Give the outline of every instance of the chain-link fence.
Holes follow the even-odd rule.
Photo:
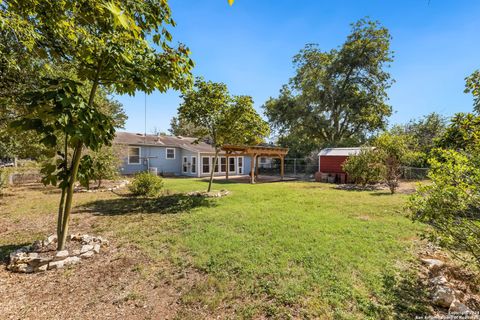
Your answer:
[[[304,180],[314,179],[314,175],[318,170],[318,162],[313,159],[307,158],[285,158],[284,161],[284,173],[286,177],[294,177],[300,179],[306,179]],[[280,159],[272,159],[266,163],[259,163],[259,174],[264,175],[280,175],[280,166],[281,164]]]
[[[408,167],[402,167],[402,174],[401,178],[405,180],[420,180],[427,179],[428,171],[430,169],[426,168]]]
[[[286,158],[284,161],[284,172],[286,177],[292,177],[304,180],[309,180],[314,179],[315,173],[319,171],[318,160],[311,158]],[[405,180],[421,180],[427,178],[428,168],[406,167],[402,167],[401,178]],[[269,159],[268,161],[260,162],[259,165],[259,174],[264,175],[272,175],[270,176],[280,175],[280,166],[281,164],[280,159]]]

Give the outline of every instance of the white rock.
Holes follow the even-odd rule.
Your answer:
[[[455,299],[451,304],[449,308],[449,314],[453,313],[454,314],[460,314],[464,315],[473,312],[467,306],[459,301],[460,300]]]
[[[422,257],[421,261],[430,269],[439,269],[443,267],[445,263],[443,261],[436,259],[423,259]]]
[[[74,249],[76,250],[72,250],[72,255],[76,256],[80,255],[81,251],[78,249]]]
[[[80,251],[81,254],[85,253],[91,250],[93,250],[94,246],[92,245],[83,245]]]
[[[76,264],[82,260],[78,257],[74,256],[75,257],[69,257],[67,258],[63,261],[65,266],[67,266]]]
[[[432,296],[432,301],[435,305],[440,306],[445,308],[449,308],[452,303],[455,299],[455,297],[454,290],[448,287],[442,286],[438,286],[435,290]]]
[[[52,269],[60,269],[64,267],[64,260],[60,260],[62,261],[55,261],[51,262],[48,264],[48,268],[49,270]]]
[[[92,251],[88,251],[86,252],[81,254],[80,257],[83,258],[87,259],[92,257],[94,254],[94,252]]]
[[[34,252],[30,252],[29,254],[28,252],[28,257],[32,259],[36,258],[38,257],[38,253]]]
[[[448,283],[448,282],[445,276],[438,276],[431,279],[430,278],[430,283],[435,286],[440,285],[444,285]]]
[[[61,250],[63,251],[58,251],[56,254],[55,259],[57,260],[61,260],[67,258],[69,255],[69,251],[67,250]]]
[[[51,236],[47,237],[46,242],[47,240],[48,244],[53,243],[51,242],[56,242],[57,240],[57,235],[49,235]]]
[[[43,272],[47,270],[48,268],[48,264],[44,264],[44,265],[39,266],[35,268],[35,272]]]
[[[93,250],[97,255],[100,251],[100,244],[95,244]]]

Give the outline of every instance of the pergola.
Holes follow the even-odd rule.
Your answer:
[[[267,146],[251,146],[229,145],[225,145],[221,148],[226,154],[226,162],[229,163],[228,160],[229,156],[232,155],[238,156],[239,155],[247,156],[251,157],[250,168],[250,181],[252,184],[255,183],[255,176],[258,176],[258,157],[264,157],[279,158],[281,162],[280,174],[282,181],[284,177],[284,161],[285,157],[288,152],[288,148],[273,147]],[[228,170],[226,170],[226,179],[228,179]]]

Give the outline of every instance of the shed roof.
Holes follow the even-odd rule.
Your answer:
[[[202,141],[195,143],[198,138],[177,136],[159,135],[148,134],[146,135],[139,133],[121,132],[117,132],[114,141],[115,144],[136,145],[156,146],[169,147],[173,147],[182,148],[194,152],[202,152],[209,153],[214,152],[214,148],[210,145]]]
[[[359,154],[362,149],[362,147],[350,147],[346,148],[326,148],[321,150],[318,155],[321,156],[348,156],[355,155]]]

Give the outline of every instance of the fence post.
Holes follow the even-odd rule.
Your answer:
[[[298,159],[294,158],[294,172],[293,173],[295,177],[296,175],[296,171],[297,173],[296,166],[296,160]]]

